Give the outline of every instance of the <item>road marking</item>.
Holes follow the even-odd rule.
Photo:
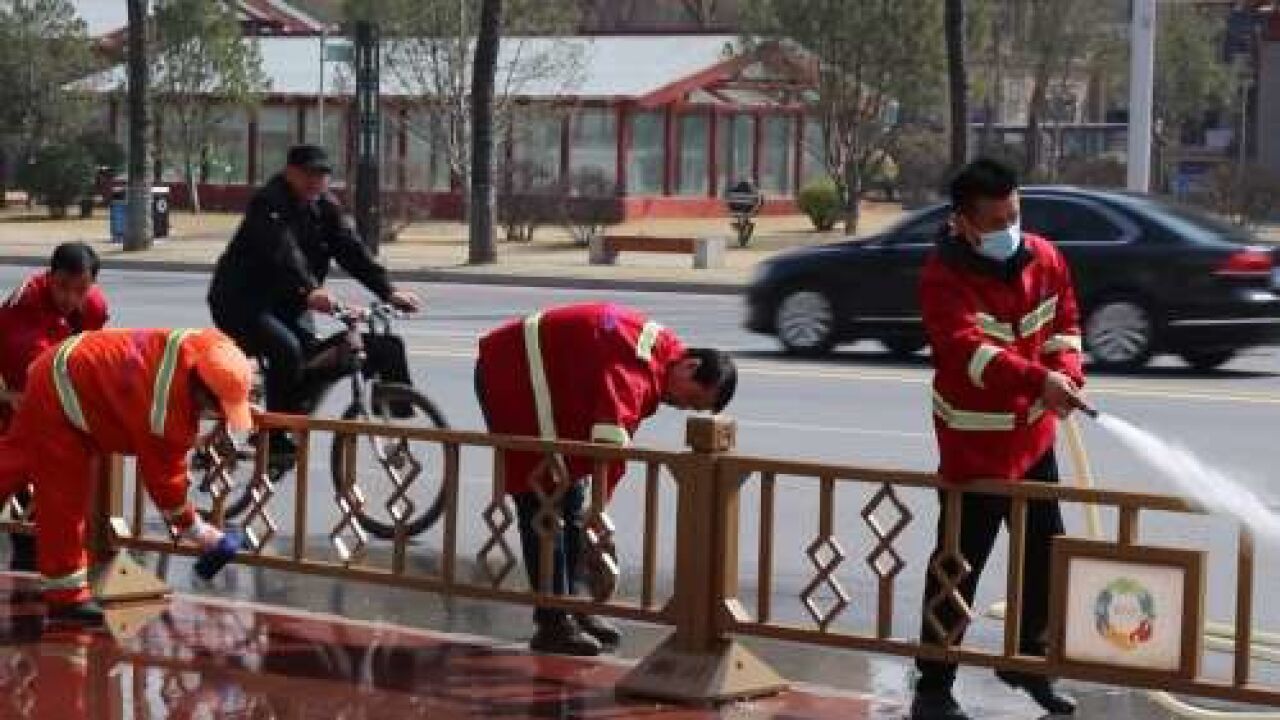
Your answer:
[[[746,420],[739,418],[735,418],[739,427],[755,427],[795,431],[887,437],[903,439],[932,439],[933,435],[929,433],[860,428],[840,427],[782,422]]]
[[[1090,383],[1087,389],[1090,395],[1096,397],[1121,397],[1187,401],[1268,405],[1280,405],[1280,394],[1239,392],[1220,389],[1192,390],[1170,385],[1152,385],[1101,381]],[[924,386],[930,382],[931,374],[927,371],[900,373],[882,371],[802,369],[774,367],[758,363],[738,363],[741,374],[766,377],[835,380],[858,382],[886,382]],[[410,356],[475,359],[475,350],[450,349],[446,348],[420,349],[409,350]]]

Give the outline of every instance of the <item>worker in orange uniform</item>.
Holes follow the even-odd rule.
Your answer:
[[[978,480],[1058,482],[1058,471],[1053,451],[1058,418],[1088,407],[1081,394],[1084,380],[1077,306],[1068,263],[1049,241],[1020,229],[1018,181],[1014,172],[996,161],[978,160],[965,167],[951,182],[953,219],[924,267],[920,291],[924,325],[931,344],[934,364],[933,413],[943,483],[958,485]],[[1036,500],[1027,505],[1020,653],[1044,656],[1048,614],[1048,576],[1052,538],[1065,530],[1057,501]],[[966,493],[962,497],[958,550],[972,568],[957,586],[966,603],[972,606],[979,577],[994,545],[1001,524],[1010,521],[1009,497]],[[965,720],[969,717],[952,696],[956,664],[921,659],[911,720]],[[1016,673],[997,673],[1004,682],[1027,693],[1050,714],[1071,714],[1076,704],[1044,676]],[[941,645],[943,638],[930,620],[930,601],[941,593],[941,581],[932,571],[927,573],[922,642]],[[953,604],[946,600],[931,611],[946,634],[962,620]],[[941,558],[948,533],[945,510],[948,491],[941,492],[937,545],[929,569]]]
[[[687,349],[674,333],[636,311],[613,304],[582,304],[560,307],[526,317],[492,331],[481,340],[475,375],[476,393],[490,431],[502,434],[627,445],[643,420],[655,414],[662,402],[680,409],[719,412],[732,400],[736,387],[736,368],[728,354],[712,349]],[[547,473],[534,477],[545,457],[536,453],[510,452],[504,454],[506,490],[515,500],[524,559],[532,586],[538,587],[540,549],[535,520],[542,506],[538,491],[551,492],[554,484]],[[592,656],[620,642],[619,630],[598,617],[539,607],[533,615],[537,629],[530,647],[539,652]],[[572,486],[564,493],[560,509],[565,528],[554,537],[553,594],[574,594],[579,554],[584,546],[585,479],[592,475],[592,460],[572,457],[565,463]],[[606,480],[610,495],[625,471],[623,462],[610,465]]]
[[[101,264],[96,253],[87,243],[67,242],[54,249],[48,269],[29,276],[0,306],[0,433],[5,429],[25,386],[28,366],[40,353],[79,332],[102,329],[108,320],[108,306],[104,295],[96,283]],[[12,549],[11,570],[35,571],[35,542],[31,535],[13,532],[10,536]],[[24,505],[30,500],[24,492],[20,498]]]
[[[199,419],[205,414],[221,415],[234,433],[251,429],[252,417],[248,399],[252,381],[250,362],[230,339],[217,330],[108,330],[78,334],[42,354],[30,367],[26,392],[7,435],[0,440],[0,498],[19,490],[29,476],[34,483],[39,567],[51,620],[81,624],[100,624],[103,610],[91,599],[85,544],[86,517],[94,490],[92,469],[96,458],[109,454],[135,455],[143,484],[165,519],[208,553],[226,545],[223,532],[199,519],[187,497],[187,456],[195,444]]]

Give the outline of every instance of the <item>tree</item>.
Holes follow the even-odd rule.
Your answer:
[[[150,186],[146,172],[148,139],[148,67],[146,37],[147,18],[145,0],[127,0],[128,20],[127,56],[128,94],[128,179],[126,221],[124,247],[128,251],[145,250],[151,246],[152,240],[150,222]]]
[[[234,6],[224,3],[211,3],[204,0],[160,0],[155,10],[155,36],[151,58],[152,87],[158,111],[161,143],[156,154],[162,158],[169,152],[176,154],[189,190],[193,211],[199,213],[201,209],[198,188],[213,133],[234,111],[251,107],[269,86],[257,44],[243,38]]]
[[[945,17],[945,29],[947,53],[950,121],[950,155],[952,168],[957,169],[967,161],[968,149],[968,87],[966,61],[965,0],[946,0]]]
[[[378,22],[388,43],[383,66],[389,77],[403,87],[425,113],[407,115],[408,133],[431,141],[443,154],[458,187],[470,188],[472,139],[471,81],[480,15],[474,11],[476,0],[349,0],[346,10],[349,19],[369,18]],[[503,0],[502,23],[506,35],[495,68],[493,117],[495,138],[508,138],[518,100],[533,87],[569,94],[580,79],[585,58],[583,44],[555,37],[575,30],[581,15],[577,0]]]
[[[73,4],[68,0],[29,0],[0,4],[0,105],[0,167],[0,199],[3,195],[11,167],[23,167],[43,146],[68,144],[83,131],[88,117],[88,99],[69,85],[87,76],[93,68],[92,46],[84,22],[78,18]]]
[[[1027,130],[1023,171],[1029,176],[1038,173],[1053,175],[1053,168],[1047,168],[1042,127],[1046,119],[1063,113],[1055,111],[1054,104],[1062,105],[1064,101],[1082,102],[1083,98],[1072,97],[1072,91],[1067,88],[1068,80],[1078,71],[1096,64],[1098,55],[1109,55],[1117,45],[1126,42],[1126,35],[1114,30],[1124,27],[1124,8],[1119,3],[1094,0],[1030,0],[1027,21],[1028,30],[1023,63],[1030,69],[1032,82],[1028,111]]]
[[[1228,109],[1236,93],[1236,74],[1232,65],[1221,59],[1222,39],[1226,30],[1225,17],[1188,6],[1162,5],[1157,16],[1158,25],[1153,113],[1155,120],[1154,134],[1159,155],[1168,158],[1181,144],[1184,136],[1198,129],[1210,112]]]
[[[469,264],[488,264],[496,261],[495,233],[496,215],[494,177],[495,159],[493,154],[494,138],[494,96],[502,29],[502,0],[483,0],[480,13],[480,25],[475,49],[471,88],[472,133],[471,198]]]
[[[914,0],[910,2],[886,2],[882,0],[816,0],[804,3],[787,0],[749,0],[742,6],[748,30],[747,46],[759,47],[770,39],[806,58],[818,91],[810,111],[820,120],[822,149],[814,155],[826,158],[827,168],[841,195],[846,232],[853,233],[857,228],[864,177],[888,157],[886,152],[896,135],[913,120],[936,112],[945,64],[942,38],[942,0]]]

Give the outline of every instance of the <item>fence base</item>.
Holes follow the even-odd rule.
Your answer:
[[[92,588],[94,597],[101,602],[108,603],[127,601],[141,601],[162,599],[172,594],[171,587],[133,560],[126,551],[120,551],[108,562],[94,582]]]
[[[686,650],[672,636],[640,662],[616,687],[616,692],[621,695],[689,703],[711,704],[775,694],[787,689],[788,683],[770,667],[735,640],[720,640],[712,650],[700,653]]]

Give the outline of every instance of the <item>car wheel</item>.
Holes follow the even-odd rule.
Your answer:
[[[816,290],[794,289],[785,294],[778,305],[776,313],[777,336],[787,350],[797,355],[818,356],[829,352],[835,344],[835,313],[833,304],[826,294]]]
[[[880,343],[894,356],[904,358],[911,357],[920,351],[927,345],[927,341],[923,338],[919,337],[905,336],[895,336],[880,339]]]
[[[1142,367],[1151,358],[1154,336],[1154,325],[1150,312],[1137,301],[1130,299],[1114,299],[1100,303],[1089,316],[1085,328],[1085,341],[1091,357],[1098,366],[1105,369],[1133,370]]]
[[[1223,350],[1198,350],[1184,351],[1179,354],[1187,364],[1196,370],[1205,371],[1218,369],[1236,356],[1237,352],[1231,349]]]

